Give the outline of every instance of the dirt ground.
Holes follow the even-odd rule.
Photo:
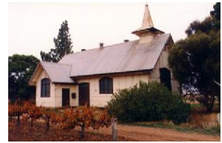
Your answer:
[[[181,132],[171,129],[165,129],[148,127],[144,127],[124,125],[117,125],[118,133],[118,140],[121,141],[220,141],[220,136],[205,135],[203,134],[195,133]],[[45,133],[45,127],[43,123],[41,122],[35,123],[34,127],[31,131],[27,122],[21,122],[21,126],[17,127],[15,121],[11,122],[10,120],[9,125],[9,141],[78,141],[79,139],[79,134],[78,130],[65,130],[57,129],[56,126],[52,125],[49,131]],[[84,140],[87,141],[112,141],[111,138],[112,138],[111,133],[111,127],[107,128],[103,128],[98,130],[88,129]]]
[[[112,136],[111,135],[107,135],[99,134],[91,132],[86,132],[85,137],[84,139],[80,139],[79,136],[79,131],[74,129],[72,130],[65,130],[59,129],[54,125],[53,124],[48,132],[45,131],[45,124],[42,123],[44,122],[35,122],[33,128],[31,130],[28,122],[21,122],[21,125],[19,126],[18,127],[15,121],[9,121],[8,140],[11,141],[110,141],[112,140]],[[129,140],[123,137],[120,137],[120,141],[129,141]]]
[[[143,141],[220,141],[220,137],[218,136],[205,135],[196,133],[179,132],[175,130],[171,129],[166,129],[147,127],[130,126],[126,125],[118,125],[117,128],[118,132],[118,136],[126,138],[130,140]],[[111,135],[111,128],[104,128],[97,131],[95,130],[89,130],[95,133],[100,133],[106,135]]]

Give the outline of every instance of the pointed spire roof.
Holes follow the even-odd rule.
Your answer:
[[[154,26],[151,16],[148,6],[148,4],[146,4],[145,7],[144,15],[141,28],[149,28],[154,27]]]
[[[147,3],[145,6],[144,16],[143,17],[142,26],[138,29],[132,32],[132,33],[137,35],[138,37],[141,33],[142,35],[145,31],[146,33],[149,32],[154,32],[158,31],[162,33],[165,33],[155,28],[154,27],[154,26],[151,16],[148,5]]]

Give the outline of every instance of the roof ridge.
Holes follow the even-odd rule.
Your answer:
[[[132,42],[138,41],[138,38],[137,40],[133,40],[131,41],[118,43],[110,45],[105,46],[102,48],[106,48],[118,45]],[[83,52],[86,52],[96,50],[101,48],[99,47],[96,48],[89,49],[85,51]],[[84,53],[81,51],[80,51],[66,55],[67,56],[73,55],[79,53]]]
[[[137,40],[133,40],[131,41],[118,43],[110,45],[105,46],[102,48],[107,48],[113,46],[119,45],[122,44],[126,44],[127,43],[139,41],[138,38]],[[64,55],[67,56],[73,55],[79,53],[84,53],[82,51],[78,51],[78,52],[67,54],[69,55]],[[101,47],[96,47],[98,48],[87,49],[89,50],[83,51],[86,52],[99,49]],[[156,35],[158,36],[171,35],[170,33],[165,33],[163,34]]]
[[[135,40],[133,40],[131,41],[118,43],[110,45],[105,46],[102,48],[105,48],[118,45],[122,44],[126,44],[127,43],[139,41],[139,39]],[[79,53],[83,53],[82,51],[78,51],[78,52],[71,53],[64,56],[64,57],[67,56],[73,55]],[[86,52],[99,49],[101,47],[98,47],[96,48],[87,49],[86,51],[83,51]],[[163,34],[159,34],[156,36],[172,35],[169,33],[164,33]]]
[[[72,66],[71,64],[61,63],[57,62],[59,63],[53,62],[41,61],[40,62],[42,63],[55,64],[59,65],[57,64],[62,65],[69,66],[73,67]]]

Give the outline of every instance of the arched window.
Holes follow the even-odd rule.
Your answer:
[[[160,82],[166,86],[170,91],[172,90],[171,81],[171,74],[170,70],[169,70],[166,68],[161,68],[160,71]]]
[[[99,84],[100,94],[112,94],[113,92],[113,82],[112,78],[107,77],[103,77],[105,78],[101,78],[99,81]]]
[[[41,97],[50,97],[50,80],[47,78],[45,78],[41,80]]]

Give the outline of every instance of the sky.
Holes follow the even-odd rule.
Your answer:
[[[120,43],[125,39],[132,40],[139,39],[136,35],[131,34],[131,32],[141,27],[145,4],[144,2],[137,3],[133,2],[125,3],[100,3],[96,2],[74,3],[63,3],[59,2],[49,3],[21,3],[14,3],[10,2],[8,5],[8,55],[18,54],[33,55],[40,59],[40,51],[49,52],[54,46],[53,38],[57,37],[60,26],[63,21],[67,20],[69,26],[74,52],[78,52],[82,49],[86,49],[98,48],[100,43],[104,43],[105,46]],[[202,2],[189,3],[148,3],[154,26],[154,27],[172,35],[175,42],[186,37],[185,31],[191,22],[195,20],[203,21],[205,17],[209,16],[210,11],[213,9],[214,2]]]

